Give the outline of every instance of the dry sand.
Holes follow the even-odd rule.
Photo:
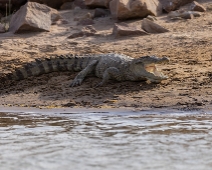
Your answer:
[[[81,12],[65,11],[60,11],[61,15],[69,21],[69,24],[62,24],[52,25],[51,32],[16,34],[14,35],[10,33],[0,34],[0,69],[2,74],[7,73],[24,64],[35,59],[56,54],[73,54],[110,53],[108,52],[122,53],[134,57],[146,55],[168,56],[171,60],[169,64],[159,66],[163,73],[170,78],[158,84],[153,84],[146,82],[118,82],[112,81],[103,87],[93,88],[101,80],[94,77],[90,77],[85,80],[82,86],[78,87],[70,88],[69,84],[76,74],[68,72],[52,73],[29,79],[17,82],[12,86],[5,86],[0,95],[0,104],[7,106],[45,107],[49,108],[60,107],[73,107],[77,108],[81,107],[92,108],[134,108],[139,110],[143,110],[155,108],[168,108],[184,110],[212,109],[212,90],[211,86],[212,74],[212,11],[209,10],[200,17],[190,20],[182,20],[172,21],[165,15],[158,17],[158,23],[171,31],[167,33],[143,36],[125,37],[115,38],[111,33],[115,21],[108,17],[96,19],[94,26],[101,36],[83,37],[72,39],[67,38],[71,33],[81,28],[81,26],[77,26],[75,21],[73,21],[74,16],[82,15],[93,11],[89,10],[82,10]],[[141,27],[141,20],[131,20],[126,22],[137,27]]]

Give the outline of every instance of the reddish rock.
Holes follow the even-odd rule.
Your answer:
[[[44,5],[37,3],[32,2],[28,2],[28,3],[21,7],[12,17],[10,22],[10,26],[9,31],[14,33],[18,33],[28,31],[49,31],[51,26],[52,20],[55,22],[58,17],[57,16],[57,11],[45,5]]]
[[[136,36],[143,35],[148,35],[148,33],[142,30],[129,25],[125,23],[121,23],[117,24],[117,22],[114,26],[113,31],[113,35],[115,35],[115,37],[124,36],[130,36],[134,35],[132,36],[138,35]]]
[[[111,0],[85,0],[85,5],[86,5],[90,7],[109,7],[109,4]]]
[[[206,8],[197,2],[195,1],[194,0],[191,4],[190,8],[192,12],[193,11],[204,12],[206,11]]]
[[[110,9],[111,13],[114,18],[124,20],[122,19],[139,18],[143,18],[148,16],[149,15],[157,16],[158,15],[162,12],[162,7],[159,1],[157,0],[112,0],[110,3]]]
[[[158,0],[160,1],[162,5],[164,10],[168,12],[174,11],[175,10],[179,8],[179,7],[189,3],[193,2],[193,0]]]
[[[153,22],[148,19],[144,18],[146,19],[143,19],[142,24],[142,29],[149,33],[163,33],[168,32],[170,31],[161,26]]]

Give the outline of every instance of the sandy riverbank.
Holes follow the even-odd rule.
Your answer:
[[[167,33],[134,37],[126,37],[116,38],[111,35],[114,21],[108,17],[96,19],[94,26],[100,35],[91,37],[84,37],[72,39],[67,38],[71,33],[82,27],[77,25],[72,16],[73,11],[61,11],[62,16],[68,20],[70,24],[65,24],[53,25],[50,32],[19,34],[14,35],[10,33],[0,34],[0,70],[3,74],[11,71],[23,64],[32,60],[55,54],[66,54],[71,53],[76,54],[107,53],[111,52],[122,53],[133,57],[137,57],[145,55],[156,55],[160,57],[164,55],[168,56],[171,60],[168,65],[159,66],[163,73],[169,76],[169,79],[159,84],[151,84],[144,82],[116,82],[112,81],[103,87],[93,88],[101,79],[91,77],[87,78],[81,87],[70,88],[69,84],[76,74],[67,72],[59,73],[52,73],[38,77],[21,81],[12,86],[5,86],[1,92],[0,101],[1,105],[10,106],[49,107],[73,107],[77,108],[81,107],[92,108],[135,108],[143,110],[151,108],[169,108],[186,110],[190,110],[206,108],[210,109],[212,106],[212,92],[211,85],[212,73],[211,69],[212,59],[212,25],[212,11],[208,11],[200,17],[190,20],[184,20],[172,21],[168,19],[166,15],[159,17],[157,22],[171,31]],[[139,27],[142,20],[131,20],[126,22]],[[82,10],[81,14],[88,12],[88,10]]]

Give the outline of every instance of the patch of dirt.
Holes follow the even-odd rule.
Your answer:
[[[132,107],[141,110],[155,108],[170,108],[184,110],[207,109],[211,109],[212,103],[212,90],[211,86],[212,74],[212,12],[210,9],[200,17],[189,20],[182,20],[172,21],[165,15],[158,17],[158,23],[171,31],[168,33],[129,37],[123,37],[115,38],[111,33],[115,21],[109,17],[99,18],[94,20],[94,26],[100,35],[89,37],[81,37],[73,39],[66,38],[77,30],[81,29],[82,26],[77,25],[77,22],[73,20],[75,16],[86,14],[88,12],[94,12],[91,10],[81,10],[79,15],[72,11],[61,11],[61,13],[68,24],[52,25],[51,32],[19,34],[14,35],[10,33],[0,34],[0,70],[2,74],[8,73],[23,64],[32,61],[37,58],[42,58],[56,54],[89,54],[110,53],[108,52],[122,53],[134,57],[146,55],[168,56],[171,60],[169,64],[159,66],[163,73],[169,76],[168,80],[163,81],[159,84],[153,84],[146,82],[118,82],[112,81],[102,87],[94,88],[97,83],[102,80],[94,77],[89,77],[84,81],[82,86],[72,88],[68,86],[77,74],[68,72],[52,73],[29,79],[18,82],[13,82],[13,86],[7,85],[1,90],[0,103],[6,106],[53,107],[77,107],[100,108],[125,108]],[[125,22],[140,27],[142,20],[130,20]],[[212,5],[212,3],[206,2],[201,3],[206,7]]]

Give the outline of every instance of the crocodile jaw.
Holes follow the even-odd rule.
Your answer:
[[[168,77],[163,74],[163,73],[158,70],[155,64],[148,64],[150,65],[145,65],[145,69],[146,71],[151,73],[155,75],[156,76],[163,78],[163,79],[167,79]]]

